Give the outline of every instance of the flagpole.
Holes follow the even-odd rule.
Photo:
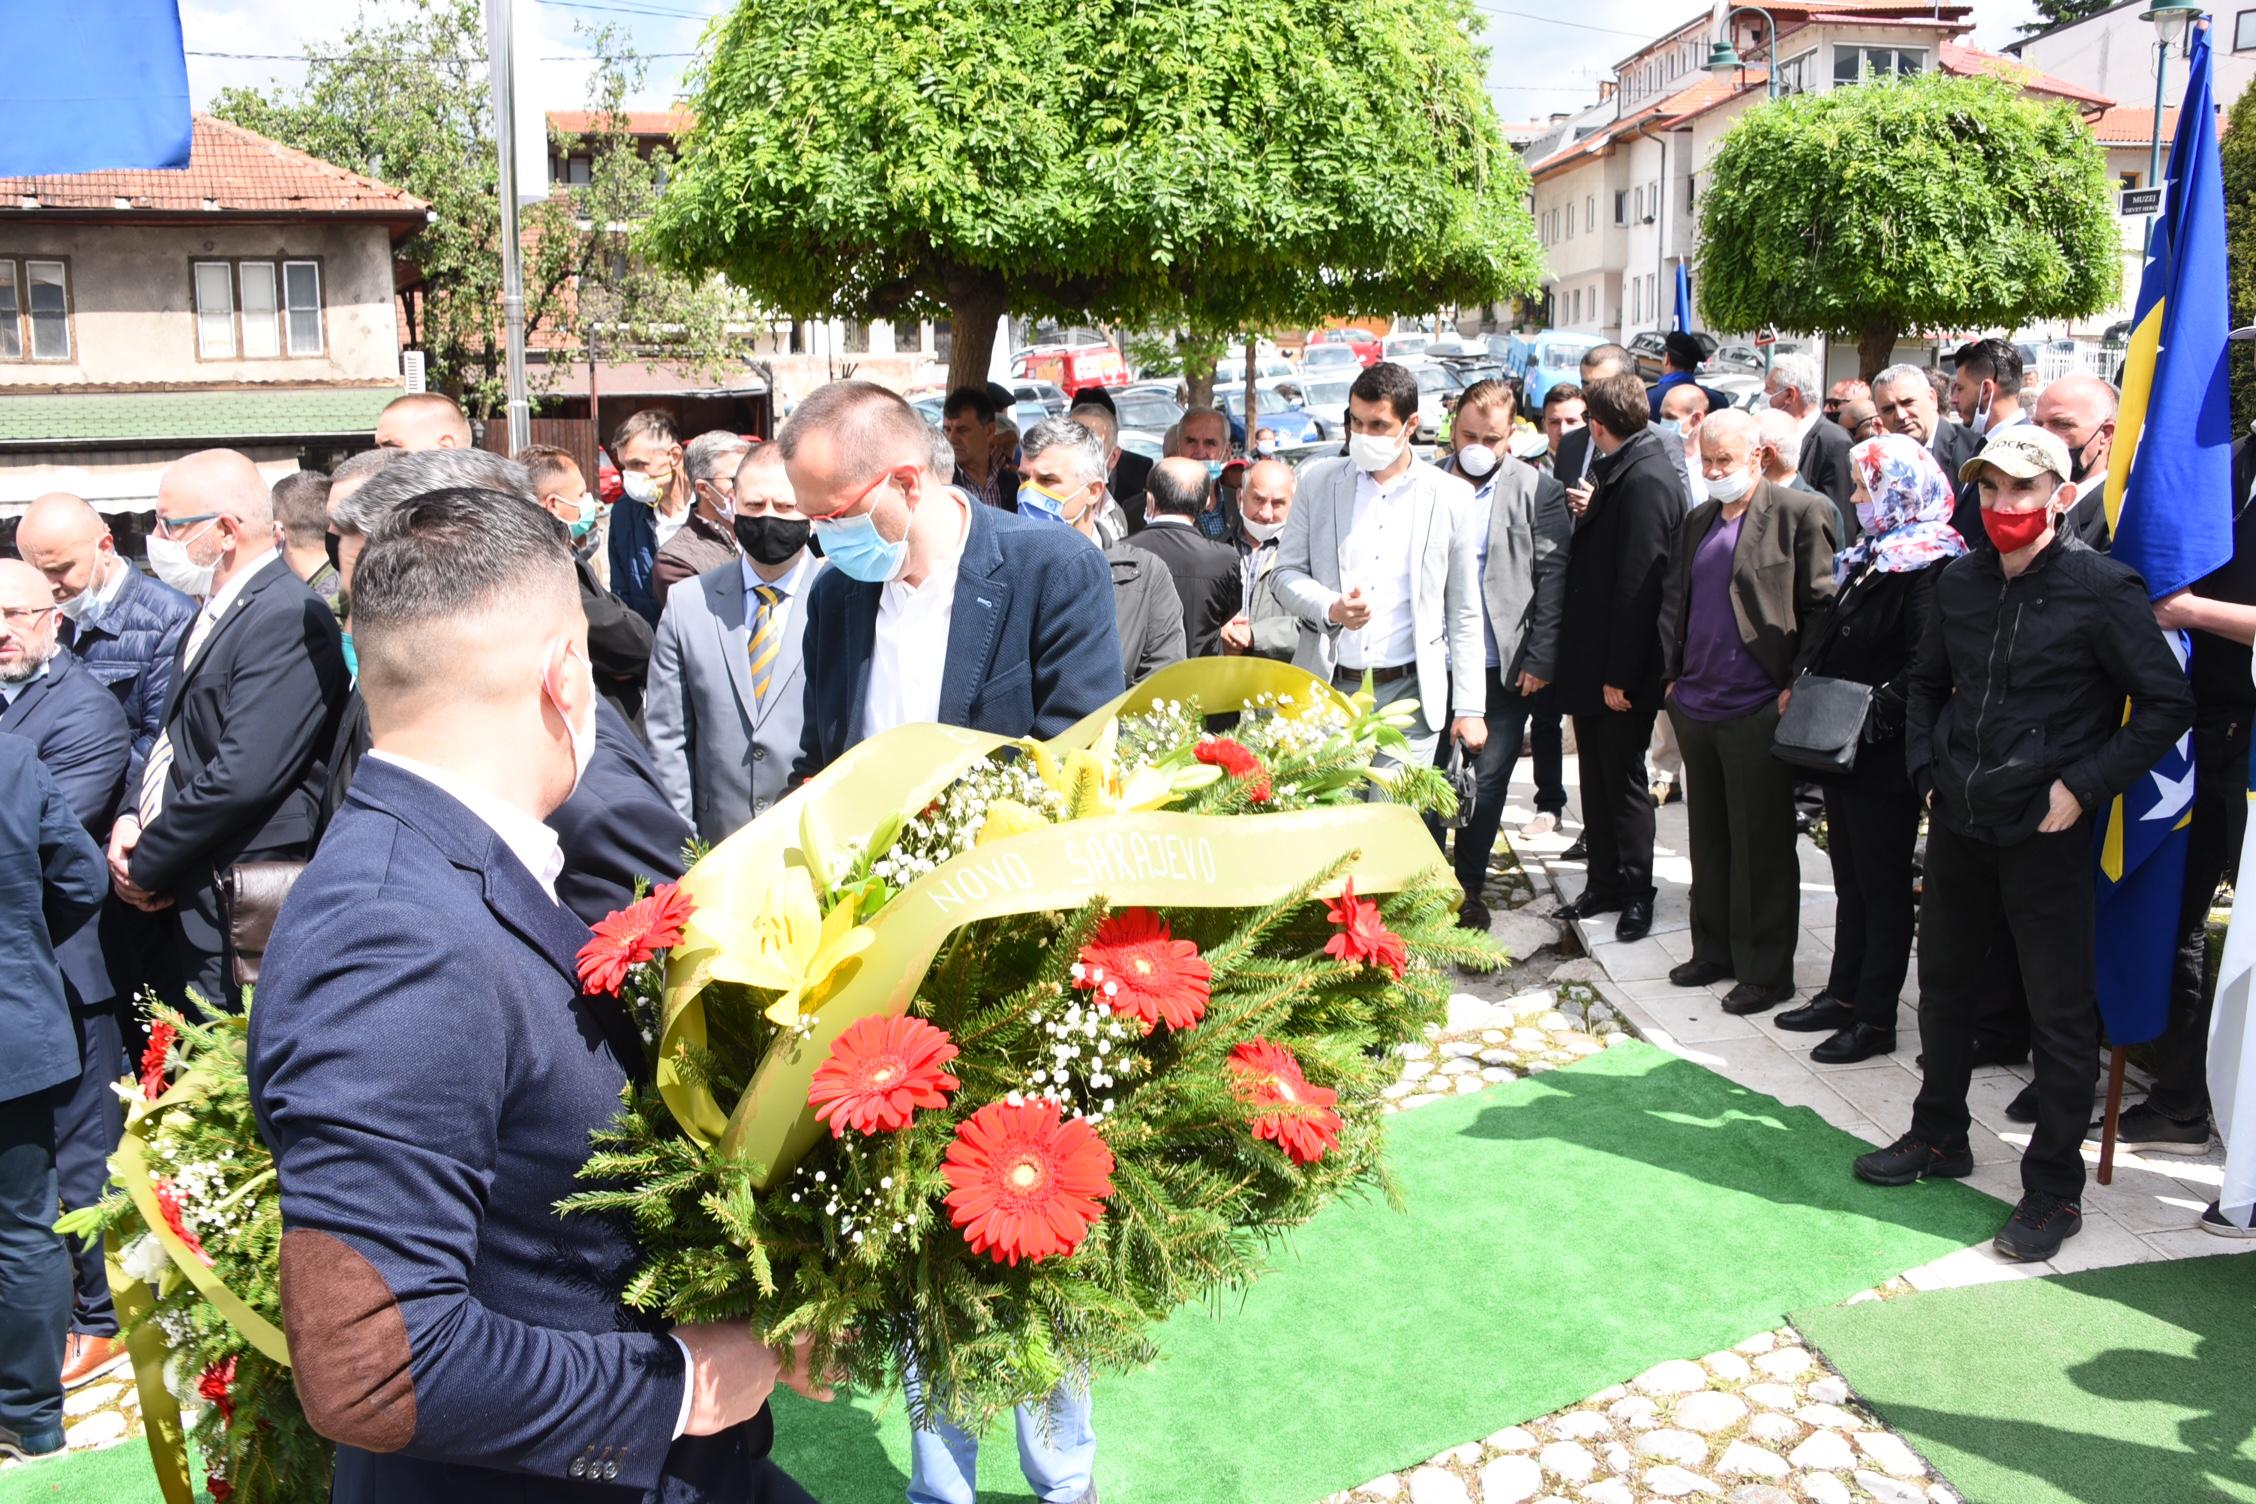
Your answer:
[[[505,339],[509,453],[514,454],[530,444],[530,418],[525,361],[525,319],[519,223],[519,206],[515,144],[515,61],[513,47],[512,0],[487,0],[488,38],[499,171],[500,245],[503,275],[502,309]]]

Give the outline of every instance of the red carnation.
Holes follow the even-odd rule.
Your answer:
[[[227,1504],[232,1497],[234,1491],[232,1483],[222,1477],[212,1477],[207,1474],[205,1489],[215,1504]]]
[[[165,1089],[170,1053],[178,1038],[178,1031],[174,1025],[164,1020],[152,1024],[148,1043],[141,1057],[139,1069],[140,1088],[145,1100],[155,1101]]]
[[[1084,1119],[1063,1119],[1054,1103],[1038,1100],[1016,1105],[1003,1101],[990,1103],[959,1125],[942,1170],[953,1188],[946,1198],[954,1225],[963,1228],[971,1250],[1011,1264],[1073,1253],[1102,1212],[1102,1200],[1112,1192],[1113,1154]]]
[[[1271,795],[1271,782],[1268,770],[1257,755],[1234,738],[1216,737],[1200,742],[1193,753],[1199,762],[1220,767],[1230,776],[1246,786],[1249,803],[1268,803]]]
[[[152,1181],[152,1191],[166,1225],[174,1235],[209,1267],[214,1262],[192,1230],[188,1229],[184,1221],[177,1191],[169,1179],[158,1178]]]
[[[207,1367],[198,1380],[197,1393],[206,1402],[216,1405],[219,1410],[223,1424],[231,1423],[234,1407],[231,1392],[236,1373],[237,1359],[233,1354],[224,1359]]]
[[[1327,901],[1329,919],[1342,929],[1325,944],[1325,953],[1346,962],[1383,965],[1399,980],[1407,970],[1408,948],[1403,939],[1384,924],[1377,903],[1356,897],[1351,878],[1338,899]]]
[[[834,1043],[828,1057],[814,1072],[808,1099],[819,1119],[829,1121],[835,1137],[843,1137],[849,1126],[863,1134],[896,1131],[908,1125],[916,1109],[942,1108],[960,1082],[942,1068],[960,1053],[946,1032],[918,1018],[899,1016],[862,1018],[847,1028]]]
[[[1298,1165],[1312,1164],[1337,1145],[1344,1119],[1334,1108],[1337,1091],[1307,1082],[1297,1058],[1287,1049],[1258,1037],[1233,1049],[1228,1061],[1234,1092],[1240,1100],[1262,1109],[1251,1119],[1254,1136],[1275,1142]]]
[[[1193,1028],[1203,1016],[1210,995],[1211,971],[1193,942],[1173,938],[1167,922],[1151,910],[1131,909],[1109,916],[1079,953],[1079,973],[1074,980],[1075,987],[1098,992],[1117,1014],[1139,1019],[1147,1034],[1162,1020],[1172,1031]]]
[[[695,905],[676,883],[658,886],[646,897],[604,918],[592,927],[592,937],[577,955],[580,983],[590,995],[617,995],[629,970],[652,960],[657,953],[679,944]]]

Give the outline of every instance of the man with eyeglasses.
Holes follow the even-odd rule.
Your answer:
[[[241,861],[305,859],[314,844],[328,752],[347,690],[347,674],[335,614],[280,561],[267,485],[249,459],[233,450],[204,450],[171,464],[160,479],[149,557],[158,576],[203,604],[185,638],[161,730],[110,838],[108,858],[114,891],[136,909],[170,916],[155,961],[155,988],[165,1000],[180,1003],[191,990],[211,1009],[238,1008],[225,983],[225,936],[218,892],[222,874]]]
[[[716,430],[698,435],[684,446],[683,469],[692,486],[694,500],[687,522],[659,548],[653,571],[654,590],[662,607],[675,584],[737,562],[741,553],[733,530],[735,478],[740,462],[753,442],[733,432]]]

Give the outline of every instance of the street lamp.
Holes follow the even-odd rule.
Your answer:
[[[1706,66],[1708,71],[1718,73],[1735,72],[1747,66],[1730,39],[1729,28],[1732,21],[1742,14],[1758,14],[1769,27],[1770,58],[1766,66],[1767,97],[1774,102],[1778,97],[1778,84],[1775,65],[1777,30],[1775,20],[1768,11],[1759,6],[1737,6],[1728,11],[1722,22],[1724,29],[1715,39]],[[2186,5],[2198,10],[2198,0],[2160,0],[2161,4],[2173,7]]]
[[[2161,187],[2161,118],[2164,105],[2167,60],[2171,48],[2181,46],[2192,23],[2204,13],[2200,0],[2157,0],[2151,8],[2141,13],[2140,19],[2153,23],[2158,37],[2155,67],[2156,82],[2147,187]],[[2149,214],[2145,229],[2145,248],[2150,255],[2154,216]]]

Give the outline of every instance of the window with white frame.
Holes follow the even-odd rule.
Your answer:
[[[1639,186],[1634,191],[1634,204],[1633,223],[1641,223],[1645,217],[1645,198],[1643,186]]]
[[[1594,194],[1586,196],[1585,219],[1585,232],[1595,232],[1595,207],[1596,199]]]
[[[1781,63],[1777,71],[1777,91],[1781,97],[1808,93],[1814,81],[1817,49],[1811,48]]]
[[[1576,226],[1577,218],[1570,207],[1565,213],[1565,238],[1571,239],[1576,237],[1577,230]]]
[[[2242,10],[2235,17],[2232,48],[2234,52],[2256,51],[2256,10]]]
[[[1617,190],[1614,195],[1614,223],[1618,226],[1628,223],[1628,203],[1629,195],[1627,190]]]
[[[73,358],[68,262],[61,259],[0,257],[0,361],[67,362]]]
[[[1925,69],[1925,49],[1888,46],[1836,44],[1834,48],[1834,82],[1836,86],[1856,84],[1865,81],[1917,75]]]
[[[324,353],[321,270],[317,259],[198,260],[191,265],[199,357],[206,360],[317,357]]]

